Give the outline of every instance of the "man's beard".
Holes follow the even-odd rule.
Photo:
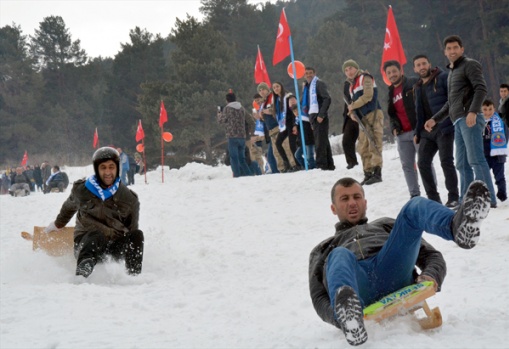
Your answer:
[[[431,74],[431,68],[430,68],[426,71],[425,75],[422,75],[420,72],[419,74],[421,78],[428,78]]]

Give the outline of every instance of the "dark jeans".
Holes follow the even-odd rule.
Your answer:
[[[350,117],[345,117],[344,122],[342,144],[346,161],[348,165],[353,166],[358,164],[355,147],[357,139],[359,135],[359,127],[358,123],[353,121]]]
[[[312,119],[312,125],[315,144],[316,167],[323,170],[334,170],[335,168],[328,134],[329,128],[329,118],[324,118],[321,124],[317,122],[316,117]]]
[[[124,259],[126,268],[129,273],[139,274],[142,268],[144,241],[144,236],[142,230],[136,230],[126,234],[125,236],[110,241],[103,233],[97,231],[84,234],[74,240],[74,252],[78,265],[83,259],[92,258],[96,263],[104,260],[107,255],[111,256],[116,260]]]
[[[275,158],[273,153],[274,149],[273,150],[272,142],[269,142],[268,144],[267,157],[267,161],[270,167],[271,171],[272,174],[279,173],[279,171],[277,167],[277,163],[276,158]]]
[[[497,187],[497,192],[496,196],[502,201],[506,201],[507,197],[506,181],[504,171],[504,166],[506,161],[506,157],[494,156],[485,156],[489,167],[492,171],[495,178],[495,184]]]
[[[230,162],[234,177],[248,176],[253,175],[247,164],[245,154],[245,138],[228,138],[228,147],[230,158]]]
[[[443,134],[438,127],[430,133],[422,132],[427,134],[420,139],[418,154],[418,167],[425,191],[428,198],[437,202],[441,202],[440,196],[437,190],[437,184],[432,165],[433,159],[438,151],[441,166],[444,174],[446,188],[448,192],[448,201],[459,201],[458,178],[454,162],[454,132]]]
[[[276,140],[276,147],[278,152],[283,160],[285,164],[285,166],[288,170],[291,167],[290,162],[290,160],[287,155],[284,149],[283,144],[283,143],[288,136],[288,129],[286,129],[286,130],[279,133]],[[290,149],[292,150],[292,154],[294,154],[296,150]],[[297,163],[297,161],[294,162]]]

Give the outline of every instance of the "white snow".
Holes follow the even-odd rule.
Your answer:
[[[0,348],[345,348],[350,347],[339,330],[321,321],[312,307],[308,285],[308,256],[313,246],[333,234],[337,218],[330,212],[330,189],[335,181],[344,176],[363,179],[361,166],[347,171],[343,155],[334,157],[337,169],[333,171],[313,171],[233,179],[229,166],[211,167],[192,163],[178,170],[165,170],[165,183],[161,183],[161,169],[148,173],[148,185],[142,176],[136,176],[136,184],[131,187],[139,196],[141,204],[140,225],[146,240],[143,273],[137,277],[126,276],[122,263],[111,262],[98,265],[89,279],[82,281],[74,276],[75,261],[73,256],[51,257],[42,252],[32,252],[31,244],[20,237],[22,231],[32,232],[33,226],[50,224],[70,192],[44,195],[38,192],[23,198],[0,196]],[[442,291],[428,301],[431,307],[440,306],[444,321],[443,327],[424,332],[410,316],[396,318],[381,324],[367,323],[369,338],[363,348],[509,348],[509,202],[504,202],[490,212],[483,225],[479,244],[472,250],[459,249],[454,243],[427,234],[423,237],[443,253],[449,270]],[[371,220],[383,216],[395,217],[409,196],[395,145],[384,149],[383,183],[365,187],[368,204],[368,216]],[[66,169],[71,181],[90,174],[94,169],[87,167]],[[443,174],[436,160],[437,172],[442,199],[446,201]]]

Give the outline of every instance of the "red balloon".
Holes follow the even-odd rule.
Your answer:
[[[305,66],[302,62],[298,61],[295,61],[295,67],[297,78],[298,79],[302,78],[304,76],[305,72]],[[287,68],[287,71],[290,77],[293,78],[293,70],[292,63],[290,62]]]
[[[139,143],[136,147],[136,150],[139,152],[143,152],[144,150],[144,145],[140,143],[140,145]]]
[[[167,142],[171,142],[173,140],[173,136],[172,133],[168,132],[164,132],[163,135],[163,140]]]

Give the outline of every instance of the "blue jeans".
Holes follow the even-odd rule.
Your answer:
[[[459,173],[460,185],[460,201],[462,200],[470,183],[474,180],[474,173],[476,180],[481,180],[487,185],[491,195],[491,203],[496,204],[496,199],[495,192],[488,164],[484,154],[484,148],[482,134],[485,127],[485,121],[482,114],[477,114],[476,124],[472,127],[466,126],[466,117],[462,117],[454,124],[455,128],[456,166]]]
[[[122,183],[125,185],[129,184],[128,183],[127,179],[127,175],[129,170],[128,168],[126,169],[127,168],[122,168],[121,175],[120,175]]]
[[[396,220],[388,239],[377,254],[364,260],[358,260],[353,252],[343,247],[338,247],[331,251],[326,262],[326,276],[331,304],[334,308],[335,294],[338,288],[345,285],[351,286],[360,298],[363,307],[371,304],[388,294],[415,282],[413,275],[420,247],[423,231],[439,236],[446,240],[453,240],[451,224],[455,212],[436,202],[422,197],[414,197],[401,210]]]
[[[272,146],[272,142],[269,142],[268,146],[267,157],[267,161],[270,167],[271,171],[271,173],[279,173],[279,171],[277,167],[277,162],[275,157],[273,153],[274,150]]]
[[[234,177],[247,176],[253,175],[247,164],[245,156],[245,138],[228,138],[228,146],[230,157],[230,162],[233,174]]]
[[[314,145],[306,145],[306,153],[307,157],[308,167],[309,170],[317,168],[316,167],[316,162],[314,156]],[[299,147],[295,153],[295,158],[296,160],[302,168],[305,168],[305,166],[302,147]]]

